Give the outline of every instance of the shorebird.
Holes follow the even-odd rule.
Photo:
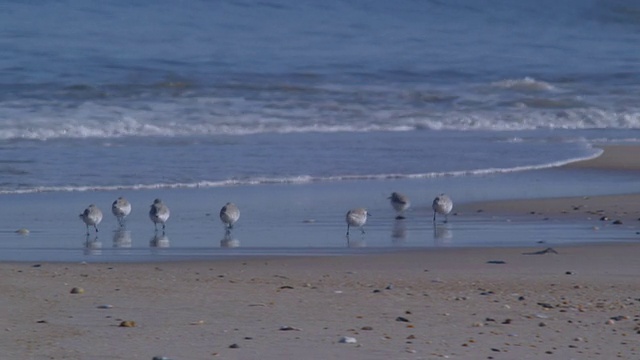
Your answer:
[[[445,216],[445,224],[448,220],[448,215],[451,211],[453,207],[453,203],[450,197],[444,194],[440,194],[433,200],[432,207],[434,211],[433,222],[435,223],[437,214],[441,214]]]
[[[86,225],[87,231],[87,235],[89,235],[89,227],[92,226],[94,227],[96,233],[98,233],[97,225],[101,222],[103,215],[100,209],[93,204],[90,204],[79,216],[83,221]]]
[[[123,227],[125,223],[124,221],[125,217],[129,215],[131,211],[131,204],[123,197],[118,197],[112,204],[111,209],[114,216],[116,216],[118,222],[121,227]]]
[[[234,224],[237,222],[240,216],[240,211],[234,203],[228,202],[221,208],[219,216],[221,220],[228,230],[232,229]]]
[[[366,209],[362,208],[356,208],[348,211],[345,218],[348,226],[346,235],[349,236],[350,227],[355,226],[359,227],[363,235],[365,232],[363,228],[365,224],[369,215]]]
[[[393,192],[389,198],[392,206],[397,213],[396,219],[398,220],[405,219],[404,215],[404,211],[408,209],[411,204],[409,198],[406,196],[397,192]]]
[[[155,199],[153,203],[150,208],[149,215],[150,219],[154,222],[155,229],[157,232],[157,224],[160,223],[162,224],[162,230],[165,231],[165,223],[168,219],[170,215],[170,211],[168,207],[159,199]]]

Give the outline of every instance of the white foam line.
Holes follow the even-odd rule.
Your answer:
[[[268,178],[264,177],[240,180],[204,181],[189,183],[180,183],[166,184],[160,183],[150,184],[100,186],[80,186],[74,187],[62,186],[38,187],[29,189],[9,190],[0,190],[0,195],[41,193],[48,192],[78,192],[101,191],[143,190],[166,189],[184,189],[211,188],[233,186],[246,186],[272,184],[305,184],[317,182],[328,182],[374,180],[413,179],[422,179],[447,177],[475,176],[540,170],[564,166],[571,163],[593,159],[599,157],[604,151],[600,149],[595,149],[593,155],[565,160],[544,164],[503,168],[495,168],[455,171],[438,173],[402,174],[353,175],[346,175],[323,177],[315,177],[307,175],[283,178]]]

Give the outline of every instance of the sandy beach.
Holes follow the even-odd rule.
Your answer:
[[[637,257],[640,243],[583,245],[585,246],[484,248],[442,248],[398,251],[375,255],[304,257],[258,257],[212,261],[132,263],[1,263],[0,293],[3,359],[262,359],[288,358],[321,359],[629,359],[640,357],[640,288],[636,278],[640,268]],[[568,221],[585,221],[597,224],[619,220],[633,229],[639,227],[638,195],[592,197],[587,194],[581,197],[472,203],[455,210],[462,212],[481,212],[482,216],[550,217]],[[571,171],[640,171],[639,147],[607,146],[602,158],[570,166]]]
[[[637,275],[640,269],[637,259],[638,244],[557,248],[555,253],[535,254],[545,248],[447,249],[366,256],[258,259],[238,261],[132,264],[2,264],[2,355],[14,359],[151,359],[156,355],[172,359],[342,358],[357,359],[537,359],[541,358],[588,359],[637,358],[640,354]],[[345,337],[354,338],[358,343],[339,343]],[[80,295],[70,293],[76,287],[84,290]],[[135,322],[133,327],[120,326],[126,321]]]

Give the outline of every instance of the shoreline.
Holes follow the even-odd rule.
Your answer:
[[[552,218],[579,221],[619,222],[616,224],[640,225],[640,190],[634,193],[615,195],[599,195],[593,196],[589,194],[581,196],[503,200],[497,201],[483,201],[464,204],[456,209],[461,212],[468,212],[483,213],[488,216],[512,217],[547,220]],[[600,147],[604,150],[602,155],[596,158],[577,162],[563,166],[562,169],[585,171],[612,171],[636,173],[640,176],[640,156],[633,156],[640,153],[640,145],[609,145]]]

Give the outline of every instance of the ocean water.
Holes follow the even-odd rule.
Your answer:
[[[364,203],[357,191],[364,187],[381,197],[383,192],[405,185],[427,199],[434,191],[451,190],[468,200],[506,197],[494,187],[516,196],[531,178],[551,179],[558,186],[538,186],[534,196],[557,195],[576,188],[575,181],[547,171],[567,163],[600,155],[594,144],[640,142],[640,5],[630,0],[598,1],[496,1],[480,4],[471,0],[443,1],[229,1],[176,3],[171,1],[140,2],[136,1],[85,2],[67,1],[0,1],[0,175],[0,195],[22,202],[30,193],[79,200],[69,205],[75,216],[87,198],[125,193],[146,203],[164,191],[190,190],[245,194],[283,189],[299,194],[301,189],[333,188],[345,203]],[[586,180],[581,189],[599,189],[603,179]],[[479,193],[467,190],[479,182],[488,184]],[[6,221],[1,227],[12,229],[15,223]],[[291,248],[285,240],[274,243]]]

